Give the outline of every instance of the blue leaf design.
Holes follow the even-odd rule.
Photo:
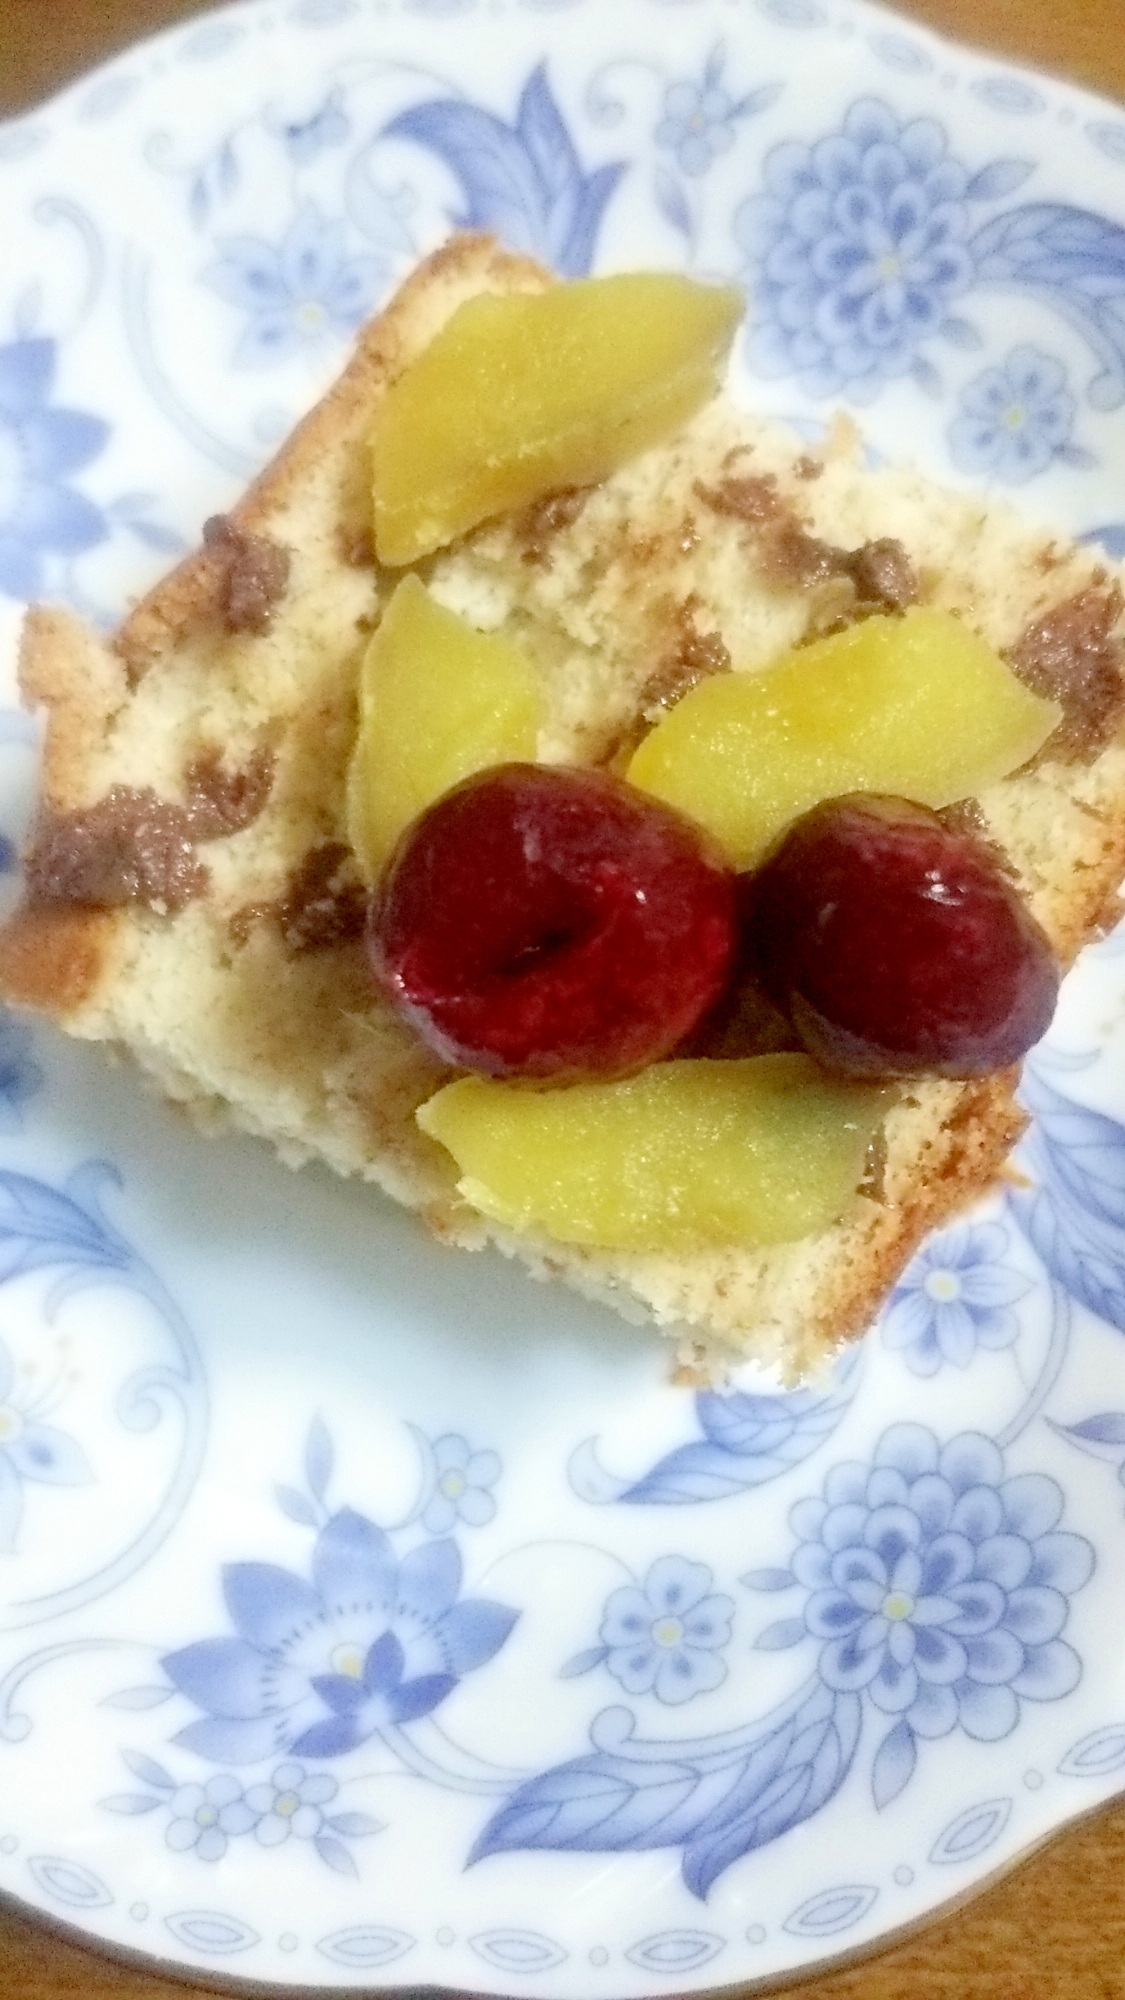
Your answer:
[[[683,1846],[683,1877],[688,1888],[702,1899],[718,1876],[740,1856],[767,1844],[817,1812],[844,1782],[854,1757],[860,1726],[859,1696],[830,1690],[817,1679],[767,1721],[723,1741],[720,1755],[714,1738],[695,1743],[632,1740],[634,1718],[629,1710],[611,1709],[597,1718],[591,1731],[593,1752],[540,1774],[517,1789],[486,1826],[469,1856],[472,1863],[492,1854],[519,1850],[626,1851]]]
[[[782,1929],[800,1937],[821,1937],[834,1935],[855,1925],[872,1907],[879,1893],[876,1887],[869,1885],[848,1885],[821,1891],[800,1905],[783,1924]]]
[[[141,1752],[127,1750],[122,1753],[123,1761],[136,1777],[160,1791],[172,1792],[175,1788],[175,1781],[159,1763]]]
[[[944,386],[940,373],[932,363],[922,357],[916,357],[911,364],[910,373],[916,385],[926,394],[935,399],[942,397]]]
[[[1105,1412],[1091,1417],[1070,1426],[1058,1426],[1062,1433],[1083,1442],[1107,1446],[1125,1448],[1125,1412]]]
[[[519,101],[515,130],[525,149],[542,188],[550,201],[565,201],[581,177],[581,164],[548,84],[545,64],[540,63],[530,77]]]
[[[300,1525],[315,1528],[318,1524],[318,1517],[315,1508],[306,1496],[298,1490],[283,1484],[278,1484],[275,1488],[275,1496],[279,1506],[286,1515]]]
[[[0,1172],[0,1283],[36,1269],[55,1266],[125,1270],[131,1262],[130,1251],[102,1219],[70,1196],[32,1178],[12,1172]],[[90,1183],[89,1175],[81,1185],[83,1192]],[[102,1177],[111,1170],[99,1168]]]
[[[166,1703],[172,1697],[173,1691],[169,1686],[149,1685],[119,1691],[104,1698],[100,1705],[105,1707],[128,1712],[144,1711]]]
[[[872,1771],[872,1794],[876,1807],[880,1810],[897,1797],[912,1777],[916,1763],[916,1740],[912,1729],[905,1719],[900,1719],[885,1736],[875,1756]]]
[[[1020,1161],[1032,1185],[1028,1190],[1012,1189],[1008,1204],[1049,1272],[1072,1297],[1120,1330],[1125,1331],[1125,1131],[1116,1121],[1073,1102],[1043,1077],[1041,1065],[1026,1066],[1020,1094],[1035,1121],[1020,1150]]]
[[[760,1634],[755,1642],[756,1649],[765,1651],[784,1650],[793,1647],[807,1636],[807,1628],[802,1618],[789,1618],[770,1625]]]
[[[315,1848],[322,1861],[336,1872],[342,1875],[358,1879],[358,1870],[354,1857],[339,1839],[327,1834],[322,1833],[317,1835],[314,1842]]]
[[[433,100],[409,108],[388,123],[384,134],[416,141],[443,159],[461,184],[466,208],[454,219],[459,227],[494,230],[511,248],[538,256],[569,278],[586,274],[592,262],[596,233],[605,207],[624,169],[624,163],[614,163],[585,176],[541,63],[532,73],[520,98],[515,126],[509,126],[491,112],[457,100]]]
[[[569,1659],[559,1670],[560,1678],[577,1678],[591,1671],[603,1663],[608,1656],[609,1648],[605,1646],[596,1646],[580,1652]]]
[[[666,167],[660,164],[654,172],[654,194],[658,208],[670,225],[690,241],[693,235],[693,224],[690,209],[685,192],[678,178]]]
[[[120,1815],[137,1816],[154,1810],[161,1802],[157,1795],[149,1793],[144,1794],[124,1794],[112,1795],[98,1802],[105,1809]]]
[[[321,1418],[317,1416],[310,1427],[305,1453],[305,1474],[311,1491],[317,1499],[323,1500],[334,1464],[334,1448],[326,1426]]]
[[[973,1860],[995,1843],[1007,1825],[1013,1809],[1013,1799],[1005,1797],[968,1808],[956,1817],[937,1839],[929,1857],[932,1864],[946,1865]]]
[[[695,1398],[695,1411],[704,1439],[675,1448],[634,1484],[613,1488],[613,1496],[623,1502],[648,1505],[683,1505],[725,1498],[773,1480],[811,1456],[835,1430],[853,1399],[860,1379],[860,1349],[855,1346],[840,1360],[829,1388],[769,1395],[702,1392]]]
[[[325,1823],[332,1831],[344,1837],[355,1838],[370,1836],[384,1830],[384,1824],[365,1814],[358,1812],[346,1812],[329,1817]]]
[[[1035,161],[1011,158],[997,160],[977,172],[969,182],[966,193],[969,200],[988,201],[1002,198],[1016,191],[1035,170]]]
[[[796,1581],[791,1570],[767,1567],[744,1573],[738,1580],[746,1587],[759,1592],[775,1593],[792,1587]]]
[[[1117,1723],[1102,1728],[1086,1735],[1072,1746],[1056,1767],[1061,1774],[1082,1777],[1101,1777],[1125,1768],[1125,1724]]]
[[[1125,295],[1125,227],[1095,213],[1066,204],[1036,203],[1019,207],[984,224],[968,242],[980,281],[1018,288],[1048,303],[1079,328],[1100,363],[1102,372],[1088,385],[1090,403],[1101,411],[1117,408],[1125,399],[1125,325],[1120,304]]]

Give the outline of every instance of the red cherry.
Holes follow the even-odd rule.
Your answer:
[[[1018,1060],[1045,1032],[1053,1013],[1060,975],[1047,939],[1013,887],[973,836],[951,832],[934,813],[904,800],[857,794],[822,803],[797,821],[756,876],[742,878],[746,952],[768,996],[788,1017],[807,1048],[827,1066],[854,1074],[936,1073],[964,1078],[996,1071]]]
[[[431,1048],[453,1063],[499,1076],[565,1077],[626,1074],[668,1054],[714,1001],[727,982],[734,952],[735,880],[700,829],[673,809],[602,772],[514,763],[485,770],[449,791],[413,823],[400,842],[373,903],[368,928],[368,952],[378,982]]]

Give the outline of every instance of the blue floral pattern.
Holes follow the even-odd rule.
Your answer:
[[[375,254],[349,251],[345,224],[323,217],[310,202],[299,209],[283,238],[274,245],[261,238],[246,236],[220,240],[221,257],[202,273],[204,282],[228,303],[245,312],[246,322],[233,353],[234,366],[253,368],[281,362],[301,349],[352,332],[370,312],[389,276],[389,263]]]
[[[658,1558],[651,1566],[642,1585],[632,1584],[617,1588],[606,1601],[600,1631],[601,1645],[569,1663],[563,1672],[572,1677],[603,1663],[628,1693],[638,1695],[652,1693],[664,1704],[677,1706],[722,1684],[728,1671],[721,1654],[730,1639],[734,1602],[729,1596],[712,1591],[713,1576],[709,1566],[671,1555]]]
[[[880,99],[861,99],[848,111],[840,131],[814,145],[791,142],[775,147],[765,158],[766,191],[742,204],[735,231],[749,260],[756,317],[750,348],[751,364],[766,376],[794,372],[811,395],[836,394],[846,385],[852,397],[871,398],[886,382],[909,371],[921,345],[939,329],[975,275],[967,244],[969,175],[949,154],[944,128],[931,117],[902,122]]]
[[[736,98],[723,82],[726,60],[725,51],[721,44],[710,53],[698,82],[683,78],[669,85],[664,92],[663,114],[654,134],[657,146],[671,153],[681,172],[690,177],[700,177],[735,144],[739,122],[762,106],[759,92]]]
[[[464,1676],[492,1660],[509,1635],[518,1613],[489,1599],[460,1598],[462,1559],[456,1543],[448,1537],[426,1541],[397,1557],[388,1533],[358,1512],[345,1508],[328,1515],[313,1545],[310,1581],[270,1563],[244,1562],[225,1569],[222,1587],[236,1636],[201,1640],[163,1658],[163,1667],[174,1687],[205,1713],[179,1731],[175,1741],[211,1761],[243,1765],[291,1751],[302,1757],[333,1758],[430,1714],[446,1700]],[[306,1458],[317,1503],[330,1473],[330,1445],[322,1425],[315,1425]],[[297,1512],[285,1494],[286,1512]]]
[[[450,218],[456,227],[494,230],[511,248],[538,257],[566,277],[584,276],[591,267],[598,228],[605,208],[626,168],[624,162],[612,162],[586,174],[548,82],[546,66],[541,63],[532,73],[520,97],[513,125],[482,108],[456,99],[429,101],[412,107],[387,124],[385,135],[413,140],[442,157],[461,183],[466,206]]]
[[[952,461],[966,473],[1022,484],[1046,470],[1057,458],[1073,464],[1090,464],[1090,456],[1070,441],[1078,403],[1068,387],[1067,372],[1061,361],[1029,343],[1013,348],[1004,361],[980,372],[963,389],[958,413],[948,431]]]
[[[686,1886],[701,1896],[731,1863],[819,1812],[843,1785],[856,1755],[864,1703],[891,1724],[875,1753],[870,1780],[876,1806],[884,1807],[901,1792],[915,1771],[918,1738],[940,1738],[959,1728],[974,1739],[993,1742],[1017,1728],[1022,1702],[1060,1700],[1078,1685],[1082,1662],[1062,1634],[1072,1596],[1092,1574],[1095,1553],[1085,1538],[1059,1529],[1063,1493],[1046,1474],[1009,1474],[995,1442],[970,1432],[941,1445],[928,1427],[904,1422],[885,1431],[870,1463],[844,1462],[827,1474],[822,1497],[798,1500],[789,1517],[799,1543],[790,1570],[750,1574],[749,1587],[780,1591],[799,1586],[807,1593],[803,1613],[774,1623],[759,1636],[758,1647],[782,1651],[812,1639],[818,1648],[814,1676],[773,1718],[714,1738],[634,1743],[631,1711],[607,1711],[591,1728],[592,1752],[530,1779],[495,1814],[476,1843],[472,1859],[524,1847],[596,1851],[681,1846]]]
[[[989,1742],[1011,1733],[1018,1723],[1020,1699],[1053,1700],[1072,1691],[1082,1666],[1072,1647],[1059,1637],[1067,1618],[1069,1596],[1089,1579],[1095,1553],[1081,1536],[1056,1532],[1064,1503],[1057,1482],[1037,1473],[1005,1478],[1003,1455],[991,1440],[968,1432],[941,1448],[926,1427],[903,1423],[885,1433],[870,1469],[855,1462],[836,1467],[825,1482],[823,1499],[799,1501],[790,1518],[801,1542],[791,1565],[795,1580],[808,1590],[803,1629],[819,1643],[818,1671],[825,1684],[838,1690],[863,1690],[882,1714],[901,1718],[893,1755],[884,1748],[875,1769],[882,1802],[894,1795],[913,1769],[913,1736],[941,1737],[957,1728]],[[758,1644],[795,1643],[795,1633],[773,1629]]]
[[[501,1464],[498,1454],[491,1450],[473,1450],[463,1435],[447,1433],[435,1440],[432,1449],[433,1471],[421,1518],[427,1533],[444,1536],[460,1521],[471,1526],[483,1526],[495,1516],[496,1502],[492,1490],[500,1476]]]
[[[103,541],[109,531],[102,511],[68,481],[71,475],[86,468],[101,453],[110,431],[104,420],[85,412],[53,405],[51,399],[57,368],[57,346],[51,338],[26,338],[0,347],[0,594],[26,600],[42,596],[47,582],[46,558],[53,555],[75,556]]]
[[[900,1353],[913,1373],[927,1378],[946,1364],[966,1369],[978,1349],[996,1350],[1012,1346],[1021,1330],[1013,1306],[1031,1290],[1030,1282],[1006,1261],[1010,1245],[1008,1232],[1001,1224],[960,1221],[927,1241],[892,1292],[881,1322],[884,1346]]]
[[[175,1854],[193,1854],[197,1860],[213,1864],[224,1860],[231,1841],[252,1834],[260,1847],[270,1850],[294,1840],[308,1842],[322,1861],[340,1875],[358,1876],[357,1862],[345,1842],[382,1832],[381,1824],[363,1812],[327,1810],[338,1798],[340,1783],[327,1772],[309,1772],[302,1764],[289,1760],[275,1767],[267,1780],[246,1787],[231,1772],[219,1772],[203,1782],[193,1781],[178,1784],[162,1764],[142,1753],[125,1752],[123,1761],[147,1789],[110,1796],[100,1802],[105,1809],[130,1818],[160,1810],[168,1812],[163,1834],[166,1847]]]

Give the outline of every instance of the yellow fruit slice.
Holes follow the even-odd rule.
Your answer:
[[[1025,763],[1042,746],[1059,721],[1058,705],[1030,693],[985,642],[949,613],[918,607],[899,617],[872,616],[840,633],[785,655],[760,673],[717,676],[694,687],[642,742],[628,767],[628,780],[679,807],[710,830],[736,867],[753,867],[787,824],[823,799],[855,791],[883,792],[937,808],[974,795]]]
[[[367,878],[374,882],[406,826],[449,787],[478,770],[507,761],[534,761],[541,706],[535,675],[527,659],[511,640],[497,633],[480,633],[434,600],[415,576],[406,576],[398,586],[366,651],[359,680],[359,732],[348,775],[347,809],[349,838]]]
[[[674,432],[713,394],[744,304],[738,290],[700,285],[678,275],[645,273],[560,284],[541,294],[481,295],[466,302],[388,390],[378,409],[373,434],[376,553],[389,566],[409,564],[495,514],[516,509],[555,489],[597,483],[625,461]]]
[[[889,1101],[884,1089],[832,1077],[803,1054],[784,1053],[732,1061],[676,1060],[654,1065],[631,1079],[547,1090],[477,1077],[459,1079],[440,1091],[416,1113],[421,1128],[447,1148],[460,1168],[459,1192],[480,1212],[511,1228],[543,1230],[562,1241],[603,1248],[681,1252],[709,1244],[786,1242],[826,1228],[847,1208],[863,1172],[865,1155]]]

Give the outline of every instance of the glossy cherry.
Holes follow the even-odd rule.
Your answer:
[[[983,845],[969,834],[952,832],[933,812],[904,800],[857,793],[820,804],[795,823],[762,868],[740,884],[744,916],[744,952],[768,996],[788,1017],[807,1049],[827,1066],[856,1075],[935,1073],[960,1078],[990,1073],[1017,1061],[1045,1032],[1054,1010],[1060,973],[1044,933]]]
[[[671,1052],[726,987],[735,946],[735,880],[703,832],[675,810],[602,772],[514,763],[487,769],[453,788],[418,818],[400,841],[372,905],[367,937],[371,965],[382,988],[430,1046],[450,1062],[494,1075],[554,1078],[626,1074]]]

